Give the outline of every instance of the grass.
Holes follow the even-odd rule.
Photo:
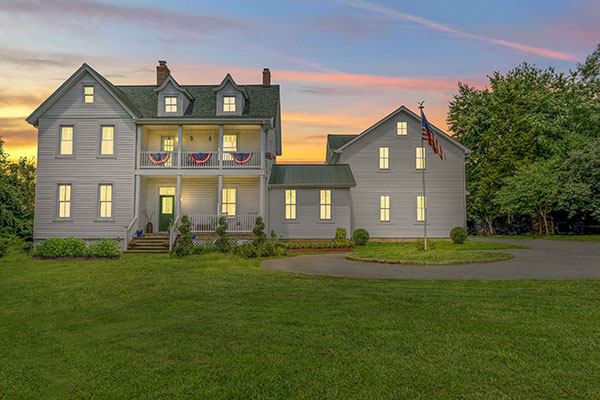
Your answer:
[[[259,269],[259,261],[213,254],[171,260],[167,255],[127,254],[115,261],[44,261],[13,253],[0,260],[0,398],[178,398],[341,398],[468,398],[600,398],[600,280],[442,281],[369,280],[290,274]]]
[[[493,235],[491,236],[485,236],[493,238],[514,239],[536,239],[545,240],[568,241],[583,241],[600,242],[600,235]]]
[[[476,262],[490,262],[514,258],[511,254],[489,250],[510,249],[522,249],[528,247],[494,242],[472,241],[468,240],[463,244],[455,244],[449,241],[434,241],[432,250],[427,251],[417,250],[417,242],[385,243],[371,242],[364,246],[356,246],[353,253],[349,258],[356,260],[390,262],[406,264],[450,264]]]

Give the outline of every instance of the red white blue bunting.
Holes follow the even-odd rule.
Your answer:
[[[148,158],[153,164],[157,165],[161,165],[167,162],[170,158],[171,153],[167,152],[163,153],[150,153],[148,154]]]
[[[198,164],[202,165],[207,163],[211,158],[212,157],[212,153],[191,153],[191,156],[195,163]]]
[[[250,161],[252,157],[252,153],[233,152],[232,155],[233,160],[236,164],[241,165],[246,164]]]

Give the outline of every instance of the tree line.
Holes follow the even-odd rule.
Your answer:
[[[481,89],[459,82],[458,92],[450,103],[447,120],[449,129],[454,132],[454,138],[474,151],[466,158],[467,206],[469,226],[483,233],[515,233],[523,231],[550,234],[554,233],[556,222],[570,222],[579,221],[586,224],[597,224],[600,219],[600,44],[593,53],[567,73],[559,73],[553,68],[541,69],[525,62],[504,74],[496,72],[489,76],[488,87]]]

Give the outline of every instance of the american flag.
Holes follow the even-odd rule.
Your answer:
[[[442,148],[439,144],[431,127],[424,114],[422,108],[421,111],[422,133],[422,140],[427,141],[429,145],[432,149],[434,153],[439,155],[442,160],[446,160],[446,156],[443,152]]]

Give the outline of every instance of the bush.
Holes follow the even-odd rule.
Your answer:
[[[72,237],[64,239],[64,256],[71,257],[85,257],[89,256],[89,251],[84,240],[83,239],[79,239]]]
[[[424,240],[420,239],[416,241],[416,249],[420,251],[424,251]],[[434,241],[428,238],[427,243],[428,250],[434,250],[436,246]]]
[[[177,228],[178,230],[178,235],[175,247],[172,254],[177,257],[180,257],[192,254],[194,251],[194,245],[192,240],[191,227],[191,222],[188,216],[185,213],[181,218],[181,222]]]
[[[345,229],[346,228],[337,228],[336,231],[334,241],[337,241],[346,240],[347,233]]]
[[[213,241],[207,240],[206,241],[202,241],[197,243],[194,245],[193,254],[199,254],[211,252],[215,251],[215,246]]]
[[[468,235],[467,231],[462,227],[458,226],[452,229],[450,233],[450,237],[454,244],[463,244],[465,241]]]
[[[241,257],[248,258],[256,258],[258,255],[257,247],[252,243],[245,243],[245,244],[238,246],[235,252],[235,253]]]
[[[8,249],[10,240],[6,238],[0,238],[0,257],[4,256],[6,253]]]
[[[360,228],[354,231],[352,235],[352,238],[355,244],[362,246],[366,245],[370,238],[370,236],[367,230]]]
[[[260,257],[270,257],[275,255],[276,253],[276,249],[275,245],[271,242],[264,242],[257,248],[257,252]]]
[[[105,238],[98,241],[91,243],[89,247],[89,257],[114,257],[119,256],[120,252],[120,245],[118,241],[111,239]]]
[[[264,233],[265,226],[263,218],[261,216],[257,216],[255,220],[255,225],[252,231],[255,236],[253,243],[256,247],[258,247],[264,243],[266,242],[267,238],[265,231]]]
[[[218,219],[218,225],[215,232],[219,238],[214,242],[216,250],[223,253],[230,252],[232,248],[231,240],[227,232],[228,227],[227,220],[225,216],[220,216]]]

